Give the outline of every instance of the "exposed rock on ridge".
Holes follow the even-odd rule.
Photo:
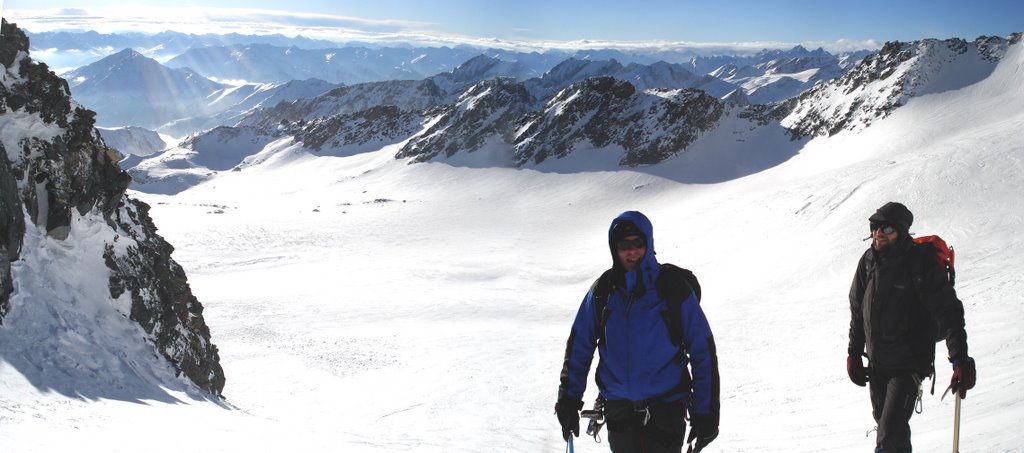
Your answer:
[[[334,115],[328,117],[317,119],[307,124],[297,136],[306,147],[317,151],[370,144],[386,144],[401,141],[417,131],[423,118],[419,114],[401,111],[398,107],[387,105],[374,107],[354,113]]]
[[[520,133],[516,138],[516,164],[522,166],[529,162],[540,163],[550,157],[564,157],[582,143],[598,149],[617,144],[624,150],[619,165],[635,166],[658,163],[679,153],[696,140],[700,133],[713,128],[724,112],[724,104],[705,92],[698,89],[637,91],[630,83],[609,77],[595,77],[571,86],[552,99],[543,111],[526,120]]]
[[[444,108],[434,115],[430,126],[425,129],[407,143],[398,154],[398,157],[415,157],[417,161],[425,161],[442,154],[448,158],[460,151],[473,152],[479,149],[489,138],[497,136],[507,141],[511,141],[515,121],[527,112],[533,100],[523,85],[510,78],[498,78],[479,83],[465,92],[455,104]]]
[[[132,300],[130,319],[141,325],[158,352],[170,362],[178,372],[211,393],[220,394],[225,382],[216,347],[210,341],[210,333],[202,316],[202,306],[192,295],[182,268],[169,256],[173,248],[157,234],[146,205],[124,195],[131,178],[116,165],[121,156],[104,144],[94,126],[94,113],[81,107],[71,99],[67,83],[28,55],[28,40],[20,29],[4,20],[0,45],[0,64],[4,65],[0,79],[0,148],[0,222],[0,247],[7,253],[0,253],[0,316],[8,312],[12,284],[11,261],[19,259],[26,221],[22,213],[27,213],[30,222],[56,240],[67,240],[73,216],[98,212],[121,244],[107,244],[106,262],[111,271],[109,285],[112,300],[128,291]]]
[[[515,167],[538,164],[550,158],[564,158],[581,147],[601,148],[618,145],[623,151],[619,165],[635,166],[658,163],[683,151],[703,132],[713,128],[725,110],[725,104],[703,91],[695,89],[639,91],[630,83],[610,76],[589,78],[571,85],[549,100],[542,110],[530,111],[529,106],[535,102],[524,86],[509,79],[497,79],[481,83],[467,91],[457,103],[428,120],[431,125],[412,138],[398,154],[399,158],[414,157],[416,161],[427,161],[439,156],[450,157],[459,152],[474,152],[490,140],[499,140],[509,146]]]
[[[795,137],[833,135],[844,130],[857,130],[868,126],[879,119],[886,117],[911,98],[939,90],[955,89],[965,87],[944,85],[942,74],[955,70],[960,64],[969,65],[973,71],[955,78],[966,84],[978,82],[989,74],[976,68],[987,68],[990,73],[1009,47],[1021,40],[1021,33],[1004,38],[983,36],[970,43],[961,39],[937,40],[933,39],[911,42],[887,42],[878,53],[866,57],[855,67],[841,77],[802,93],[793,111],[783,122]]]

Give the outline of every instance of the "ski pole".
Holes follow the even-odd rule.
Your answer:
[[[574,453],[573,440],[571,432],[567,440],[567,452],[570,453]]]
[[[959,392],[954,391],[955,403],[954,425],[953,442],[953,446],[952,453],[959,453],[958,445],[959,445],[960,414],[961,410],[961,400]]]

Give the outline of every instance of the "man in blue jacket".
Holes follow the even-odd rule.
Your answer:
[[[610,449],[617,453],[681,452],[684,441],[686,411],[690,414],[691,430],[688,442],[695,442],[694,451],[698,452],[717,437],[719,422],[719,379],[715,344],[710,326],[699,304],[699,285],[690,272],[671,265],[661,265],[656,261],[651,222],[640,212],[629,211],[621,214],[611,223],[608,236],[613,265],[592,287],[581,303],[568,339],[555,410],[562,428],[563,439],[579,435],[579,415],[595,348],[600,356],[596,377],[600,398],[604,399]]]

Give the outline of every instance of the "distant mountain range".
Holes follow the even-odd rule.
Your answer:
[[[53,60],[44,60],[52,67],[59,68],[84,66],[123,49],[133,49],[159,61],[164,61],[192,49],[212,46],[264,44],[286,47],[296,46],[302,48],[328,48],[338,46],[333,42],[311,39],[300,36],[292,37],[277,35],[206,34],[202,35],[188,34],[170,31],[153,34],[130,32],[105,34],[92,31],[58,31],[34,33],[25,31],[30,40],[32,55],[37,59],[45,56]]]
[[[615,150],[619,166],[649,165],[673,158],[728,124],[737,136],[778,130],[794,139],[860,129],[888,115],[912,97],[958,88],[987,77],[1009,46],[1020,42],[1020,33],[1011,36],[887,43],[880,51],[833,55],[821,49],[764,50],[754,55],[688,56],[666,52],[678,61],[650,60],[653,54],[628,53],[611,49],[572,54],[556,51],[541,54],[463,47],[455,48],[285,47],[266,42],[193,46],[162,63],[130,48],[66,73],[74,99],[97,113],[97,125],[110,127],[134,125],[189,139],[159,155],[124,160],[140,190],[172,192],[198,183],[220,172],[258,164],[254,156],[275,141],[289,140],[319,154],[349,154],[400,143],[396,158],[420,162],[448,158],[485,149],[496,150],[508,166],[523,167],[566,157],[584,149]],[[244,78],[249,83],[224,82]]]
[[[629,50],[607,49],[570,50],[550,49],[543,52],[524,52],[495,48],[482,48],[465,45],[453,47],[418,47],[407,45],[384,45],[360,42],[339,43],[296,36],[271,35],[211,34],[196,35],[169,31],[153,35],[138,33],[111,33],[61,31],[33,33],[28,30],[33,56],[56,68],[80,67],[123,49],[130,48],[158,61],[165,62],[193,50],[222,47],[236,49],[245,55],[247,46],[305,50],[324,50],[342,57],[350,52],[359,53],[368,61],[394,61],[395,57],[404,54],[413,55],[421,61],[401,60],[411,63],[410,67],[430,68],[427,60],[434,59],[435,68],[423,70],[423,77],[451,70],[456,65],[476,55],[481,54],[505,60],[545,62],[548,68],[569,57],[588,60],[616,60],[625,64],[634,63],[649,64],[659,61],[691,65],[692,72],[706,74],[725,64],[751,65],[781,57],[785,50],[767,50],[743,53],[727,47],[654,46]],[[855,59],[862,58],[866,50],[853,53]],[[378,80],[340,81],[345,84]],[[270,82],[249,77],[245,80]]]
[[[214,82],[189,68],[170,68],[131,49],[127,49],[66,74],[74,99],[97,112],[97,124],[104,127],[135,126],[161,130],[177,135],[205,129],[225,123],[231,124],[247,111],[286,100],[316,96],[339,86],[316,79],[275,84],[249,84],[238,86]]]
[[[237,126],[220,128],[196,137],[209,136],[201,148],[192,141],[130,169],[139,189],[174,193],[204,180],[229,167],[221,160],[216,168],[199,165],[203,153],[230,149],[232,171],[260,163],[255,155],[266,152],[271,142],[289,140],[316,154],[344,155],[399,144],[395,158],[419,162],[444,160],[487,150],[487,155],[504,157],[488,160],[512,167],[529,167],[595,149],[616,154],[619,166],[652,165],[678,156],[706,138],[723,143],[773,135],[795,140],[861,129],[890,114],[909,99],[931,93],[962,88],[987,78],[1011,46],[1020,45],[1021,33],[1002,38],[987,36],[971,42],[957,39],[891,43],[829,81],[806,77],[814,85],[794,97],[767,104],[748,103],[739,88],[721,79],[697,76],[680,65],[661,64],[624,66],[614,61],[566,60],[540,77],[520,81],[513,77],[490,77],[498,60],[480,56],[448,73],[418,81],[373,82],[337,88],[313,98],[293,100],[250,112]],[[749,69],[775,75],[781,71],[820,72],[814,61],[837,62],[810,54]],[[736,88],[730,94],[717,96],[704,89],[710,79],[723,89]],[[737,71],[730,76],[740,77],[749,72]]]
[[[310,50],[262,45],[218,46],[190,50],[164,64],[130,48],[66,73],[74,98],[97,113],[97,124],[104,127],[139,126],[178,136],[223,125],[233,126],[256,110],[274,107],[280,102],[306,99],[322,105],[323,100],[311,100],[316,96],[347,85],[343,106],[334,105],[332,113],[350,112],[389,101],[407,110],[452,102],[469,86],[496,77],[509,77],[526,82],[528,91],[538,99],[546,99],[570,84],[592,76],[608,76],[631,82],[636,88],[699,88],[716,97],[738,102],[769,103],[791,98],[817,83],[842,75],[844,60],[821,50],[811,51],[798,47],[786,52],[763,52],[756,57],[715,58],[716,62],[732,61],[706,75],[693,70],[703,65],[698,57],[687,63],[623,63],[615,59],[601,60],[570,57],[555,61],[555,54],[520,54],[502,51],[493,56],[466,49],[379,49],[372,52],[364,48]],[[422,85],[428,80],[436,86],[423,104],[407,104],[408,100],[383,101],[373,93],[386,84]],[[261,77],[274,82],[233,84],[211,81]],[[452,65],[451,69],[425,77],[426,71]],[[601,52],[631,58],[619,51]],[[368,80],[354,85],[344,81]],[[361,103],[355,99],[370,97]],[[457,63],[454,58],[468,58]]]
[[[505,68],[506,75],[527,78],[541,75],[544,71],[565,58],[563,54],[522,53],[461,47],[415,48],[390,48],[339,47],[320,49],[308,49],[260,44],[245,45],[213,46],[189,50],[167,61],[166,66],[178,68],[188,67],[209,76],[224,80],[233,79],[266,83],[281,83],[298,79],[317,78],[337,83],[350,84],[390,80],[416,80],[446,72],[479,55],[486,55],[516,64]]]

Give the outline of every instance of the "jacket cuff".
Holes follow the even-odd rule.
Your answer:
[[[564,397],[560,397],[556,403],[556,408],[570,408],[578,411],[582,410],[584,404],[582,400],[578,398],[565,396]]]
[[[711,427],[718,428],[720,419],[720,413],[702,414],[696,414],[690,413],[690,422],[691,426],[695,426],[705,428]]]

